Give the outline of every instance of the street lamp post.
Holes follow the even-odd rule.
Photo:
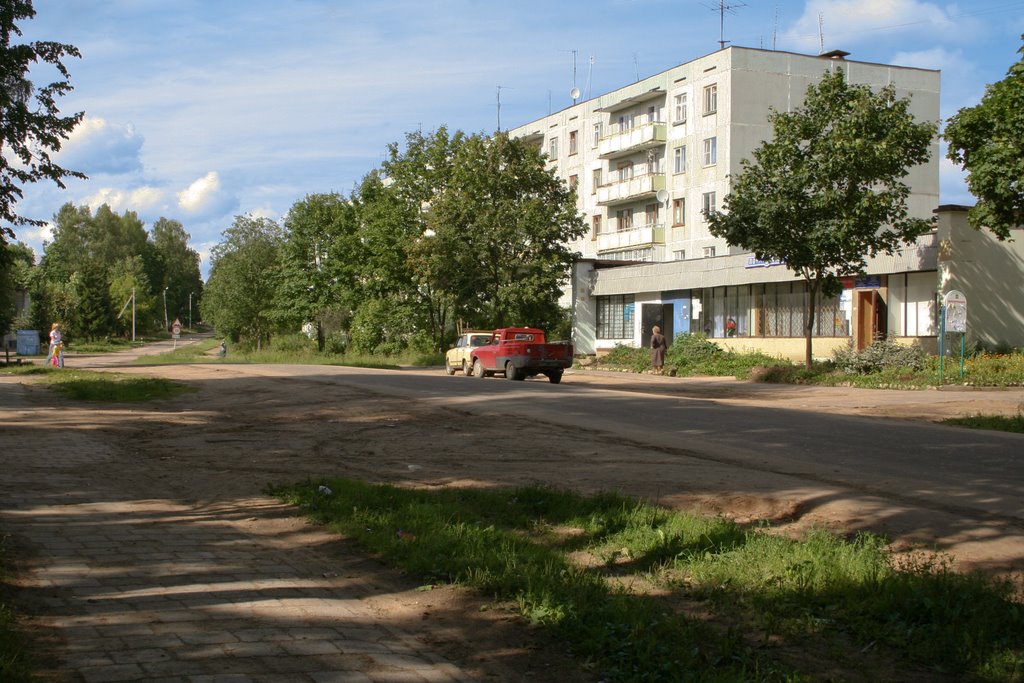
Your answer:
[[[189,292],[189,329],[192,330],[192,297],[195,292]]]
[[[167,295],[168,287],[165,287],[163,291],[163,298],[165,318],[165,331],[169,329],[168,315],[167,308]]]

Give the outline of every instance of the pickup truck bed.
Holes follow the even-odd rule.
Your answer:
[[[475,377],[481,378],[502,372],[509,380],[522,380],[543,373],[553,383],[559,383],[565,368],[570,367],[573,359],[573,345],[567,342],[546,342],[544,332],[535,328],[502,328],[495,331],[491,344],[475,348],[472,353],[472,372]]]

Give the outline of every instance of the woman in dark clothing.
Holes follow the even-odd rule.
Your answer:
[[[667,347],[667,340],[661,333],[660,327],[655,326],[652,328],[651,349],[651,363],[655,371],[661,371],[664,363],[664,358]]]

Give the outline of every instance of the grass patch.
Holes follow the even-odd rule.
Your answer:
[[[137,402],[170,398],[186,392],[197,391],[193,387],[161,378],[145,377],[125,374],[72,369],[67,368],[59,369],[46,366],[13,366],[0,371],[4,374],[33,377],[37,382],[51,386],[56,391],[72,399],[84,401],[115,402]]]
[[[983,429],[1019,433],[1024,433],[1024,413],[1018,412],[1017,416],[989,415],[976,414],[972,416],[953,418],[948,418],[942,421],[945,424],[978,429]]]
[[[27,648],[28,642],[23,632],[19,629],[15,613],[7,604],[6,595],[8,589],[6,579],[6,557],[5,538],[0,535],[0,680],[13,683],[26,683],[32,679],[28,653]]]
[[[610,494],[587,497],[545,488],[420,491],[336,479],[272,489],[279,498],[301,506],[309,516],[356,540],[389,561],[429,582],[451,582],[475,588],[499,600],[516,602],[523,616],[548,629],[610,681],[731,680],[807,680],[817,672],[798,670],[763,646],[768,632],[798,646],[818,641],[831,651],[844,647],[851,671],[859,671],[863,652],[876,646],[901,667],[925,668],[997,681],[1018,681],[1024,668],[1024,607],[1013,599],[1010,585],[953,572],[936,559],[898,566],[891,561],[880,538],[864,535],[851,542],[820,531],[799,542],[721,520],[673,511]],[[717,615],[715,626],[672,607],[681,602],[696,601]],[[656,598],[623,587],[652,583],[669,591],[669,598]]]
[[[139,365],[170,364],[189,364],[209,362],[215,359],[207,353],[219,345],[219,341],[214,339],[205,339],[195,343],[185,344],[164,353],[141,356],[135,359],[133,363]]]
[[[128,350],[144,346],[149,340],[144,340],[140,339],[134,342],[130,340],[113,338],[109,339],[86,341],[76,341],[71,344],[66,345],[65,352],[69,351],[73,351],[77,353],[107,353]]]

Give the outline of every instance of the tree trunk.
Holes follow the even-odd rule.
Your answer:
[[[320,353],[323,353],[325,349],[325,337],[324,333],[323,326],[320,320],[317,320],[316,325],[316,330],[318,349]]]
[[[811,370],[813,363],[813,335],[815,320],[817,294],[821,286],[820,276],[815,276],[813,279],[807,278],[808,288],[808,297],[806,310],[805,331],[805,366],[807,370]]]

